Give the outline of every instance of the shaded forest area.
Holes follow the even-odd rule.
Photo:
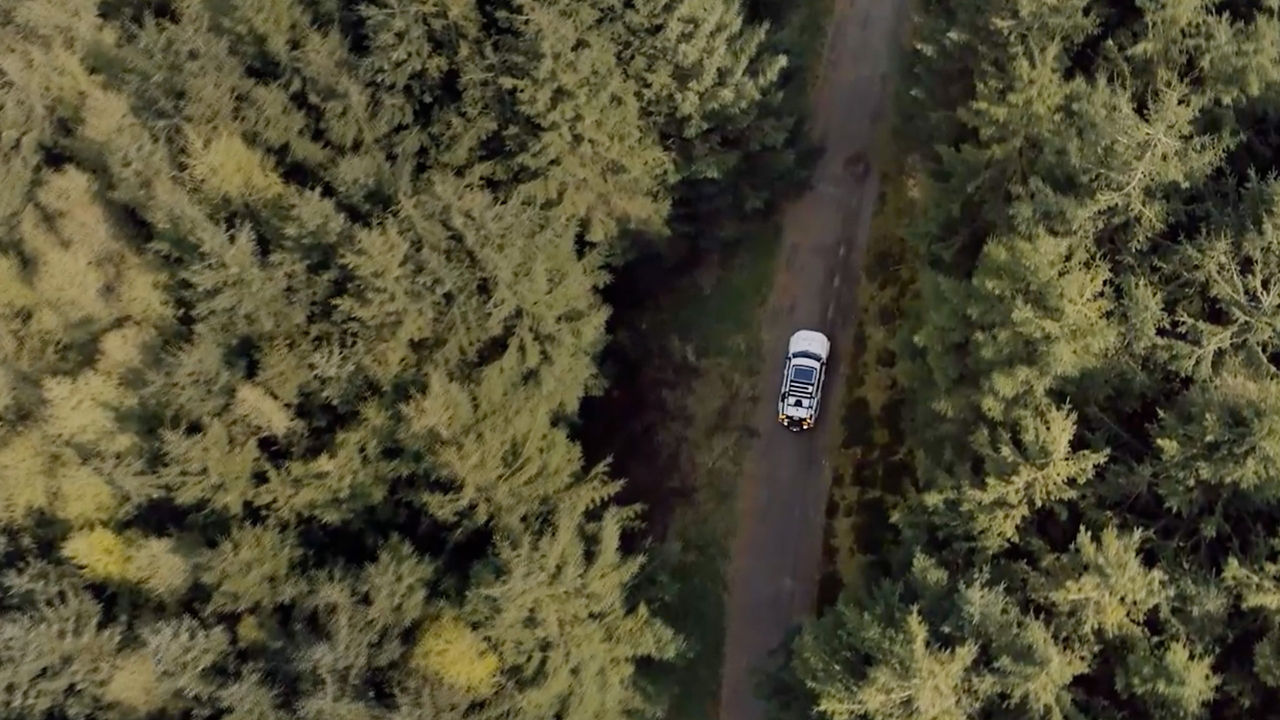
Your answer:
[[[785,58],[733,0],[261,0],[13,0],[0,5],[0,669],[0,716],[31,718],[542,718],[604,720],[661,712],[668,699],[635,669],[675,658],[684,643],[633,592],[645,559],[622,541],[640,521],[607,467],[583,459],[574,419],[585,396],[603,388],[597,365],[609,313],[600,293],[624,262],[655,255],[679,259],[729,233],[703,231],[761,205],[789,169],[793,117],[782,108]]]
[[[791,3],[761,0],[742,3],[748,22],[764,30],[762,52],[786,59],[772,93],[732,146],[738,151],[733,163],[712,177],[686,179],[673,188],[670,235],[621,264],[603,294],[612,311],[601,364],[607,390],[584,401],[576,433],[591,464],[609,458],[613,472],[627,481],[619,497],[642,508],[644,522],[623,538],[627,548],[646,552],[652,560],[637,583],[638,594],[660,618],[682,636],[682,648],[670,661],[648,668],[644,675],[668,701],[666,720],[705,720],[716,716],[723,645],[725,584],[730,542],[736,522],[736,491],[753,433],[748,415],[755,402],[759,358],[759,313],[773,282],[773,261],[779,238],[776,220],[780,203],[803,188],[817,149],[808,142],[805,120],[809,90],[826,31],[827,2],[811,0]]]
[[[591,461],[611,458],[615,468],[629,479],[624,494],[644,504],[649,520],[645,534],[661,537],[672,513],[698,480],[678,468],[676,445],[685,443],[680,425],[699,370],[697,349],[715,350],[732,339],[715,327],[719,318],[688,318],[705,310],[702,300],[726,274],[736,272],[744,254],[750,263],[769,263],[774,239],[773,219],[781,201],[802,188],[817,152],[805,135],[804,117],[811,56],[817,50],[822,8],[816,1],[790,5],[767,0],[742,3],[745,21],[762,30],[760,52],[785,60],[777,76],[773,92],[757,106],[755,118],[726,144],[734,149],[733,159],[712,175],[687,177],[673,187],[670,231],[660,242],[645,244],[616,269],[602,295],[610,307],[609,342],[601,357],[608,391],[584,400],[578,434]],[[755,308],[717,308],[722,314],[750,314]]]
[[[1275,718],[1280,692],[1280,181],[1280,4],[1272,0],[988,0],[983,2],[921,1],[897,120],[912,213],[875,253],[898,261],[870,264],[869,286],[895,289],[896,307],[873,303],[878,354],[865,368],[880,368],[872,433],[901,443],[879,477],[908,474],[906,485],[882,501],[890,523],[879,547],[859,548],[861,565],[836,604],[803,630],[790,649],[790,669],[772,685],[776,717],[881,720]]]

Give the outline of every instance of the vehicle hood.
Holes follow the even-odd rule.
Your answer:
[[[802,352],[812,353],[825,359],[830,351],[830,340],[824,335],[816,331],[806,330],[800,330],[792,335],[788,344],[788,353],[792,355]]]

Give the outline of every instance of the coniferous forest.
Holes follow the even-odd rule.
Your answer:
[[[953,0],[924,0],[918,11],[898,109],[897,140],[912,159],[914,217],[896,236],[915,279],[896,331],[892,368],[909,482],[888,508],[893,530],[864,583],[852,586],[792,646],[790,701],[805,696],[816,717],[879,720],[1264,718],[1280,714],[1280,253],[1280,4],[1272,0]]]
[[[715,213],[706,198],[745,204],[763,191],[715,187],[754,157],[784,162],[794,118],[778,106],[784,58],[732,0],[5,0],[0,7],[0,717],[26,718],[548,718],[602,720],[648,715],[663,703],[636,669],[674,657],[683,642],[631,592],[645,559],[622,542],[638,514],[615,501],[619,482],[607,466],[586,466],[572,431],[580,400],[601,387],[595,358],[606,341],[602,287],[627,258],[661,250]]]
[[[606,385],[598,360],[610,337],[604,289],[638,257],[665,263],[723,242],[795,181],[798,119],[784,100],[789,58],[759,16],[776,3],[733,0],[2,0],[0,20],[0,718],[624,719],[663,714],[661,668],[684,656],[685,642],[635,590],[646,569],[640,507],[619,501],[622,479],[612,466],[584,461],[577,414]],[[885,529],[859,579],[797,637],[774,687],[779,716],[840,720],[1240,720],[1280,714],[1280,0],[919,0],[899,85],[893,135],[910,188],[906,220],[874,241],[898,260],[892,275],[867,278],[900,294],[885,378],[893,410],[875,419],[907,478],[884,502]]]

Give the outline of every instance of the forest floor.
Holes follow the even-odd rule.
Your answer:
[[[902,0],[835,0],[821,73],[811,99],[812,135],[824,148],[809,190],[783,210],[781,243],[770,295],[761,320],[762,371],[753,422],[757,432],[738,491],[738,510],[727,599],[727,624],[719,703],[721,720],[759,720],[766,708],[754,692],[759,672],[766,671],[769,653],[782,642],[790,627],[813,612],[824,558],[822,551],[830,469],[827,459],[841,429],[834,411],[812,433],[792,434],[776,423],[776,395],[787,337],[799,328],[819,329],[833,338],[834,350],[825,391],[830,403],[845,386],[843,355],[848,352],[856,313],[856,287],[872,214],[880,191],[873,145],[889,106],[889,82],[907,6]]]

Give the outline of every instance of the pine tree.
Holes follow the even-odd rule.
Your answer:
[[[602,469],[587,471],[568,426],[583,397],[596,389],[607,311],[599,297],[611,263],[630,252],[623,231],[662,231],[678,178],[739,164],[738,139],[775,149],[789,117],[774,107],[779,58],[765,51],[767,30],[746,25],[732,3],[655,4],[622,8],[611,2],[319,1],[177,2],[16,0],[0,7],[0,515],[6,570],[0,608],[0,706],[25,717],[511,717],[621,718],[659,708],[635,673],[639,663],[671,659],[680,641],[632,597],[643,556],[623,550],[621,536],[635,514],[616,506],[617,487]],[[688,38],[731,45],[723,55],[659,62]]]
[[[884,712],[865,703],[934,653],[953,652],[963,672],[943,696],[972,717],[1245,718],[1265,714],[1277,683],[1274,456],[1275,314],[1274,185],[1276,139],[1261,119],[1275,112],[1280,56],[1273,39],[1280,13],[1277,3],[1146,2],[1132,3],[994,1],[983,3],[927,3],[920,9],[899,141],[921,170],[924,201],[907,228],[916,279],[894,353],[906,405],[901,429],[915,481],[894,506],[897,535],[867,593],[854,587],[795,644],[795,669],[827,715]],[[911,616],[925,652],[910,659],[868,648]],[[907,704],[922,681],[894,695]]]
[[[655,715],[658,708],[632,684],[633,663],[639,660],[670,660],[679,648],[679,639],[651,616],[644,604],[632,608],[624,593],[640,568],[639,560],[622,555],[620,542],[625,516],[615,508],[606,508],[597,520],[587,515],[612,492],[596,478],[587,478],[591,483],[578,490],[547,521],[547,531],[501,542],[495,559],[506,573],[477,589],[476,605],[496,651],[519,694],[495,698],[491,705],[496,717],[588,719],[614,712],[627,716]],[[591,687],[589,693],[572,693],[573,687]]]
[[[976,644],[943,647],[931,639],[929,629],[918,608],[905,605],[898,591],[885,586],[876,594],[874,607],[864,610],[841,604],[819,626],[798,640],[796,663],[816,697],[816,710],[828,718],[839,719],[865,717],[880,720],[904,720],[917,717],[938,720],[957,720],[972,716],[992,688],[991,679],[973,668],[979,654]]]

